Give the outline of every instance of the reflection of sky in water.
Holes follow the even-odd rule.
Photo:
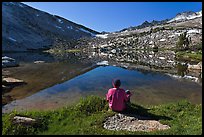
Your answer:
[[[140,86],[145,85],[150,85],[151,83],[155,83],[159,81],[167,80],[171,79],[168,76],[162,75],[159,73],[150,73],[144,74],[138,71],[129,70],[117,67],[109,66],[105,67],[99,67],[84,74],[76,77],[72,79],[61,84],[58,84],[52,87],[46,89],[36,94],[44,94],[44,92],[46,92],[50,94],[56,94],[60,92],[65,92],[70,91],[71,88],[75,87],[82,92],[97,91],[102,89],[106,90],[105,91],[111,87],[112,87],[112,81],[115,77],[120,79],[122,84],[121,87],[126,89],[132,87]]]
[[[148,102],[152,98],[159,100],[165,100],[179,97],[184,98],[188,98],[194,92],[195,96],[201,95],[202,87],[193,82],[181,81],[175,80],[168,76],[164,74],[156,72],[144,72],[133,70],[129,70],[118,67],[109,66],[103,67],[101,66],[65,82],[43,90],[31,96],[24,99],[15,101],[10,104],[11,107],[13,105],[25,107],[32,106],[38,107],[40,101],[41,102],[40,106],[42,107],[54,102],[58,102],[58,105],[62,105],[68,103],[76,98],[80,96],[84,96],[92,94],[96,95],[105,96],[108,89],[112,87],[112,80],[115,78],[119,78],[121,81],[121,87],[125,89],[129,89],[132,91],[136,90],[135,97],[137,101],[141,100],[142,101],[149,100],[145,102]],[[149,94],[154,96],[149,99]],[[9,104],[5,106],[9,108]],[[142,98],[136,98],[140,96]],[[167,98],[162,98],[165,96]]]

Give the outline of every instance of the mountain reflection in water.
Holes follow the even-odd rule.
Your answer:
[[[116,62],[112,61],[112,62],[116,63],[115,66],[107,66],[91,67],[93,62],[89,62],[86,60],[91,60],[90,57],[84,58],[80,56],[74,56],[69,55],[70,60],[58,60],[57,65],[56,62],[51,62],[47,64],[36,64],[41,66],[36,68],[32,73],[28,73],[24,75],[24,78],[29,77],[32,79],[40,79],[41,82],[53,81],[50,87],[47,87],[36,93],[32,95],[22,99],[16,100],[7,105],[3,106],[3,112],[8,112],[14,109],[22,110],[29,109],[38,109],[43,110],[48,109],[52,109],[64,106],[70,105],[78,101],[80,97],[84,97],[88,95],[98,95],[105,98],[105,93],[106,95],[108,89],[112,87],[111,83],[113,78],[120,78],[122,83],[121,87],[125,89],[129,89],[133,94],[131,101],[135,103],[142,104],[158,104],[175,101],[182,99],[187,99],[194,103],[202,103],[202,86],[197,83],[187,80],[179,80],[172,77],[163,72],[155,71],[150,70],[152,69],[138,69],[130,66],[137,66],[137,64],[131,63],[127,67],[128,69],[121,68],[121,63]],[[40,74],[36,76],[36,71],[41,72]],[[68,77],[63,80],[58,80],[63,77]],[[23,88],[19,88],[19,92]],[[30,69],[32,65],[30,63]],[[50,67],[53,65],[54,63],[54,67]],[[173,69],[177,71],[177,68]],[[32,84],[29,85],[38,86]],[[73,59],[75,61],[70,61]]]

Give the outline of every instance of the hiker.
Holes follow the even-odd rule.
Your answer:
[[[130,103],[130,96],[132,95],[129,90],[127,90],[127,94],[124,89],[120,88],[119,88],[121,84],[121,81],[118,79],[117,79],[112,82],[113,88],[109,89],[107,94],[106,95],[106,99],[109,103],[109,107],[111,110],[120,112],[125,110],[128,107],[126,106],[129,101]]]

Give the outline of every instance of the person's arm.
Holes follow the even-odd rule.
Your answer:
[[[106,100],[109,101],[110,100],[110,96],[111,96],[110,90],[108,90],[108,93],[106,95]]]
[[[129,101],[128,100],[127,94],[126,93],[124,89],[123,91],[124,95],[123,93],[125,102]]]
[[[133,95],[132,94],[129,90],[128,93],[126,93],[127,98],[129,98]]]

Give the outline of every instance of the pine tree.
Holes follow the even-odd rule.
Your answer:
[[[189,48],[189,42],[190,44],[188,37],[187,36],[187,32],[184,32],[184,33],[180,35],[178,41],[176,45],[176,50],[179,51],[188,50]]]

